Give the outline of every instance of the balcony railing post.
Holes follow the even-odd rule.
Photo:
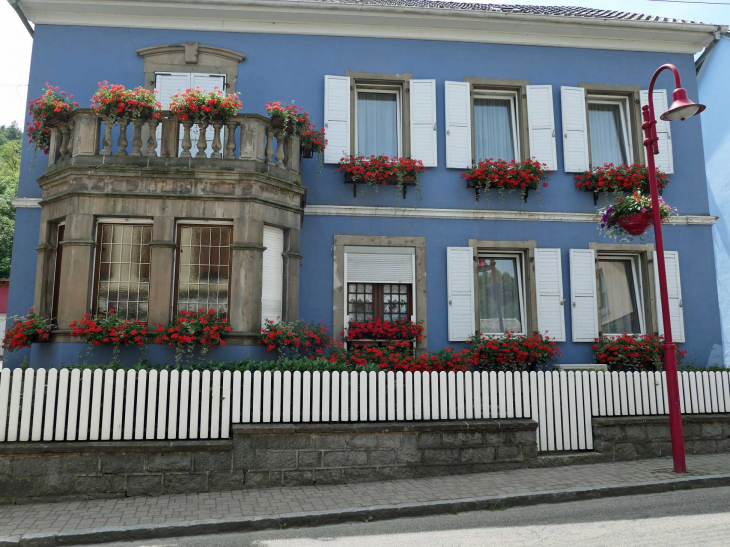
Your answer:
[[[266,149],[265,154],[267,164],[274,164],[274,130],[272,127],[268,127],[266,131]]]
[[[112,155],[111,149],[112,143],[112,136],[111,136],[113,125],[112,121],[108,118],[104,118],[104,137],[102,143],[103,147],[100,153],[103,156]]]
[[[58,161],[59,157],[59,151],[61,144],[61,134],[59,129],[53,126],[50,130],[50,140],[48,158],[48,167],[52,166]]]
[[[266,143],[267,123],[264,119],[257,117],[244,117],[241,121],[240,142],[239,159],[246,160],[265,161],[266,157]]]
[[[301,150],[301,139],[299,135],[291,135],[286,141],[286,164],[288,169],[294,172],[298,173],[300,168]]]
[[[121,156],[128,156],[127,148],[128,144],[127,133],[128,121],[120,120],[118,124],[119,126],[119,135],[117,143],[117,150],[116,155]]]
[[[142,151],[141,149],[143,144],[142,137],[142,129],[147,120],[139,118],[133,119],[134,131],[132,142],[132,150],[130,154],[132,156],[142,156]]]
[[[212,123],[214,130],[214,136],[212,144],[212,152],[209,158],[222,159],[223,155],[221,152],[222,146],[221,141],[221,137],[220,133],[223,126],[223,122],[221,120],[217,120]]]
[[[161,151],[160,155],[163,157],[177,157],[179,152],[180,144],[179,134],[180,130],[180,120],[176,117],[162,119],[161,144]]]
[[[198,150],[195,156],[197,158],[207,158],[207,144],[206,131],[209,124],[206,122],[200,122],[196,125],[198,125],[199,137],[198,136],[197,146]]]
[[[158,144],[157,139],[157,135],[156,133],[159,122],[156,118],[152,118],[147,121],[149,130],[149,137],[147,143],[147,150],[146,155],[149,157],[157,157],[157,148]]]
[[[59,150],[61,160],[64,160],[70,157],[69,147],[70,133],[70,128],[67,122],[62,122],[59,127],[62,137],[61,144]]]
[[[182,123],[184,133],[181,146],[182,150],[181,157],[193,157],[190,151],[192,147],[191,136],[190,134],[192,126],[192,120],[183,120]]]
[[[276,161],[276,165],[280,167],[285,167],[285,160],[284,162],[286,156],[285,151],[287,138],[285,130],[281,130],[276,133],[276,138],[277,144],[275,157]]]
[[[236,159],[235,148],[236,150],[235,136],[236,128],[238,124],[236,120],[231,119],[226,122],[227,134],[227,138],[225,155],[225,159]]]
[[[95,156],[99,154],[99,141],[101,129],[101,119],[96,115],[89,111],[85,112],[76,112],[74,118],[74,127],[72,143],[73,156]]]

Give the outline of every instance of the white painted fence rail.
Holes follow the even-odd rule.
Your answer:
[[[405,372],[267,372],[173,371],[29,370],[0,371],[0,441],[51,441],[189,439],[229,438],[231,424],[244,423],[348,422],[460,420],[530,418],[538,421],[538,446],[541,451],[592,450],[592,417],[668,414],[666,373],[573,371],[533,372]],[[730,413],[730,380],[728,372],[684,372],[680,374],[680,403],[683,414]]]

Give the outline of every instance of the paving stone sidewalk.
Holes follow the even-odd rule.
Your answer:
[[[25,504],[0,506],[0,536],[21,536],[34,533],[56,533],[112,527],[133,527],[143,525],[285,514],[415,503],[423,503],[515,494],[538,494],[542,492],[639,484],[715,475],[730,475],[730,454],[688,456],[689,475],[673,474],[671,459],[663,458],[628,462],[591,464],[560,467],[521,469],[499,472],[333,486],[286,487],[217,493],[189,494],[66,502]]]

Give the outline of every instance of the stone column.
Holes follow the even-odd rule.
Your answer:
[[[59,303],[58,324],[61,329],[65,329],[74,320],[81,319],[85,313],[89,313],[93,291],[92,274],[96,244],[94,233],[94,216],[90,214],[76,213],[67,216],[63,245],[63,256],[59,289]]]
[[[37,253],[37,265],[35,283],[34,302],[33,306],[35,311],[40,315],[44,317],[50,316],[52,304],[53,284],[56,256],[56,250],[54,246],[50,241],[50,227],[47,221],[42,218],[40,229],[39,244],[36,249]]]
[[[261,312],[263,253],[263,222],[247,214],[244,218],[235,219],[233,229],[233,240],[231,244],[231,293],[229,299],[229,321],[234,332],[239,332],[258,335],[261,327]],[[250,208],[246,207],[248,213]]]
[[[75,120],[75,130],[73,136],[73,143],[72,148],[73,152],[73,156],[94,156],[99,154],[99,142],[101,130],[101,119],[95,114],[91,112],[84,112],[76,115]]]
[[[155,216],[153,221],[152,238],[150,245],[150,286],[148,323],[166,324],[170,321],[173,299],[172,293],[173,287],[176,243],[175,242],[175,218],[166,216]]]
[[[286,231],[285,253],[283,253],[284,269],[283,319],[286,321],[293,321],[299,318],[299,296],[300,268],[302,256],[300,253],[300,230],[290,229]]]

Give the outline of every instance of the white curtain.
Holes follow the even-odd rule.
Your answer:
[[[602,166],[608,163],[620,164],[627,163],[621,121],[621,110],[619,104],[589,104],[589,114],[591,149],[593,166]]]
[[[478,281],[479,299],[480,331],[484,333],[501,334],[507,331],[522,332],[522,313],[520,307],[520,292],[516,258],[498,258],[480,257],[478,264]]]
[[[598,270],[598,289],[600,297],[599,301],[601,321],[601,331],[606,334],[640,333],[641,329],[637,301],[637,293],[634,281],[632,266],[630,260],[599,260],[597,264]]]
[[[475,147],[476,161],[492,158],[508,161],[515,160],[514,133],[511,111],[512,101],[508,99],[487,99],[481,98],[474,100]]]
[[[358,153],[365,156],[384,154],[391,156],[398,156],[397,96],[395,94],[385,93],[359,92],[357,109]]]

